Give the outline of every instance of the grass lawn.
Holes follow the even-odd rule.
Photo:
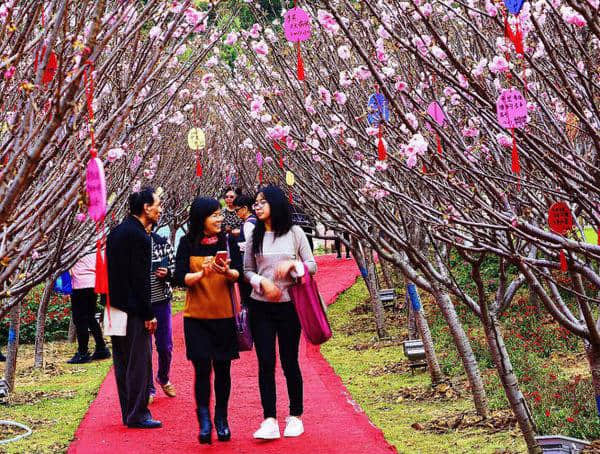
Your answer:
[[[464,398],[440,399],[429,399],[421,397],[430,387],[429,374],[418,371],[413,375],[407,369],[400,340],[404,339],[405,328],[395,319],[388,324],[392,341],[374,342],[375,328],[372,315],[356,309],[367,299],[368,294],[363,281],[359,280],[357,284],[341,295],[337,302],[329,308],[328,314],[334,333],[333,338],[322,346],[322,352],[342,379],[354,399],[365,411],[373,423],[382,429],[387,440],[397,448],[400,453],[414,454],[524,452],[525,447],[519,432],[514,429],[490,434],[481,429],[452,430],[445,434],[438,434],[423,430],[416,430],[411,426],[418,422],[417,427],[437,418],[472,410],[473,406],[467,392]],[[403,393],[403,388],[409,392]]]
[[[27,425],[33,430],[33,434],[26,438],[16,442],[0,446],[0,453],[25,453],[29,454],[40,453],[61,453],[66,451],[80,422],[84,416],[90,404],[95,398],[100,386],[112,365],[112,359],[79,365],[70,365],[65,363],[76,351],[76,344],[65,341],[56,341],[45,344],[45,354],[46,362],[44,370],[33,370],[33,345],[20,345],[17,369],[16,390],[11,396],[11,405],[0,406],[0,419],[13,420]],[[184,292],[176,292],[173,303],[173,312],[177,313],[183,309]],[[12,437],[3,431],[4,427],[0,425],[0,440]],[[93,338],[89,344],[93,349]]]

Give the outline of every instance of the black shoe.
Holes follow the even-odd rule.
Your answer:
[[[163,424],[159,421],[150,418],[144,421],[139,422],[139,423],[128,424],[126,425],[130,428],[149,429],[161,428]]]
[[[4,362],[6,361],[6,357],[0,352],[0,362]]]
[[[99,350],[95,350],[92,356],[91,355],[91,360],[102,360],[107,359],[111,357],[111,353],[109,349],[107,347],[103,347],[105,348]]]
[[[199,440],[200,444],[211,444],[212,440],[211,441],[212,429],[212,424],[210,418],[210,412],[208,407],[199,407],[197,410],[197,414],[200,427]]]
[[[218,436],[218,440],[222,442],[226,441],[230,441],[231,437],[231,433],[228,425],[227,416],[219,416],[215,415],[214,423],[216,431]]]
[[[66,362],[69,364],[82,364],[87,363],[91,361],[91,357],[89,353],[88,352],[84,353],[77,352],[71,359]]]

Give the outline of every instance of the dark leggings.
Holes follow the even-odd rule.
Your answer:
[[[208,359],[192,360],[195,371],[195,396],[197,407],[208,407],[210,402],[210,396],[211,388],[210,384],[211,372],[214,368],[215,377],[214,380],[215,402],[215,416],[221,416],[226,417],[231,388],[231,381],[230,370],[231,360],[221,361]]]
[[[286,380],[289,399],[291,416],[301,416],[303,412],[303,382],[298,360],[298,356],[301,327],[293,302],[271,303],[251,300],[249,305],[251,330],[253,335],[259,366],[259,385],[264,418],[276,417],[276,391],[275,376],[276,354],[276,342],[278,338],[280,360]]]
[[[73,289],[71,296],[71,305],[73,321],[75,326],[78,344],[78,351],[83,354],[88,352],[89,332],[90,330],[96,342],[96,350],[101,350],[105,348],[105,344],[99,324],[95,317],[97,296],[93,288],[86,288],[84,289]]]
[[[341,257],[341,251],[342,243],[338,235],[335,240],[335,247],[337,254],[338,257]],[[350,241],[350,237],[348,233],[343,233],[343,235],[344,239],[348,242]],[[345,245],[346,254],[346,258],[350,258],[350,249]]]

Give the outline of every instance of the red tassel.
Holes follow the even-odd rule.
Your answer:
[[[425,174],[427,173],[425,164],[422,164],[422,173]]]
[[[293,195],[291,190],[290,189],[289,196],[289,201],[290,205],[293,205]]]
[[[262,186],[263,180],[263,173],[262,166],[259,170],[259,182]]]
[[[197,157],[196,164],[196,176],[201,178],[203,171],[200,159],[201,158]]]
[[[273,145],[275,150],[278,151],[280,151],[282,148],[278,141],[274,141],[274,145]]]
[[[304,64],[301,52],[300,42],[298,42],[297,45],[297,79],[300,81],[304,81],[305,77],[304,68]]]
[[[512,148],[512,171],[516,174],[520,174],[521,169],[520,166],[519,156],[514,131],[514,127],[512,130],[512,141],[513,139]]]
[[[508,22],[508,18],[506,14],[505,15],[504,19],[505,33],[505,38],[509,39],[510,41],[514,42],[514,35],[510,26]]]
[[[378,160],[382,161],[386,159],[387,155],[386,149],[382,138],[382,126],[380,123],[379,127],[378,138]]]
[[[441,140],[438,134],[436,133],[437,146],[437,150],[438,154],[442,155],[442,151]]]
[[[566,257],[564,250],[561,249],[560,254],[560,261],[561,271],[565,272],[569,270],[568,269]]]
[[[106,261],[103,257],[102,252],[102,245],[105,244],[104,237],[102,241],[99,238],[96,243],[96,270],[95,293],[100,294],[108,294],[108,277]]]
[[[513,42],[515,46],[515,50],[517,54],[524,55],[524,51],[523,38],[519,22],[517,22],[516,32],[513,38]]]
[[[281,151],[279,158],[279,166],[282,170],[284,167],[283,158],[283,154]]]

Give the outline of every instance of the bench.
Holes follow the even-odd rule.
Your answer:
[[[417,368],[427,368],[427,363],[425,359],[425,352],[423,342],[419,339],[415,340],[408,340],[403,342],[403,347],[404,353],[406,357],[409,361],[409,365],[412,373]]]
[[[384,307],[388,308],[389,307],[393,307],[395,303],[395,289],[380,289],[379,292],[379,297]]]
[[[545,436],[536,436],[535,439],[542,449],[543,453],[548,454],[579,454],[589,443],[585,441],[561,435],[547,435]]]

